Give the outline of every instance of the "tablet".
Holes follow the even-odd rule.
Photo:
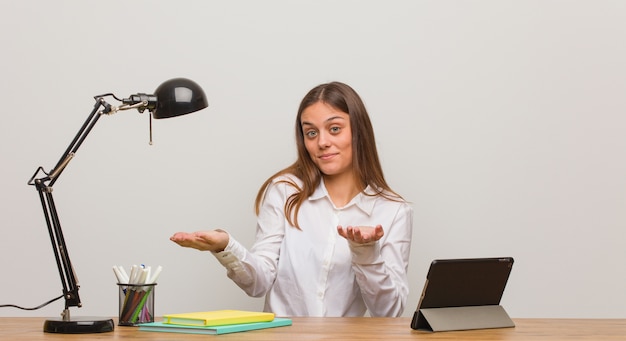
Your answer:
[[[411,326],[414,330],[426,324],[424,311],[434,309],[460,307],[499,306],[502,297],[514,262],[512,257],[492,258],[442,259],[432,261]]]

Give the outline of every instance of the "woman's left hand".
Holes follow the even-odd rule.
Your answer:
[[[340,235],[350,241],[360,244],[364,244],[376,241],[380,239],[385,234],[381,225],[378,225],[374,227],[368,226],[347,226],[345,229],[341,226],[337,226],[337,230]]]

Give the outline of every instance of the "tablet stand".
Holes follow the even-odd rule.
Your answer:
[[[482,306],[447,307],[443,308],[427,308],[416,310],[410,327],[414,329],[433,331],[433,332],[444,331],[480,329],[514,327],[515,325],[501,305],[487,305]]]

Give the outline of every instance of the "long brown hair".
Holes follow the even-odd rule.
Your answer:
[[[363,191],[368,185],[376,194],[392,200],[401,200],[402,198],[390,188],[385,180],[377,152],[373,128],[364,104],[359,95],[349,86],[338,81],[319,85],[309,91],[301,101],[296,118],[295,127],[298,158],[295,163],[269,177],[260,188],[255,201],[255,213],[259,214],[264,195],[268,187],[276,177],[287,174],[292,174],[302,181],[302,187],[289,180],[280,180],[296,188],[296,192],[289,197],[284,206],[285,217],[290,224],[299,228],[297,216],[300,208],[304,201],[313,193],[320,183],[322,174],[310,157],[305,147],[303,131],[301,125],[301,115],[306,108],[318,102],[322,102],[349,115],[352,136],[353,170],[355,176]]]

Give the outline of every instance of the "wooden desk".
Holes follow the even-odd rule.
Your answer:
[[[0,340],[113,340],[126,339],[149,340],[196,340],[214,338],[221,340],[294,340],[298,341],[315,340],[381,340],[385,341],[410,340],[551,340],[626,340],[626,319],[514,319],[516,328],[445,332],[436,333],[412,330],[409,326],[411,318],[293,318],[293,326],[221,335],[203,335],[149,332],[139,331],[137,327],[121,327],[116,325],[114,332],[97,334],[51,334],[42,332],[45,318],[0,318]]]

